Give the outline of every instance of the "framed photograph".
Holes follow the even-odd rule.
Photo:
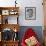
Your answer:
[[[2,10],[2,15],[9,15],[9,10]]]
[[[36,7],[25,7],[25,19],[28,20],[35,20],[36,18]]]

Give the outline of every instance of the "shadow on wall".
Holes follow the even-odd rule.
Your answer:
[[[20,29],[19,35],[20,43],[22,39],[25,32],[28,28],[31,28],[35,31],[40,42],[43,43],[43,35],[42,31],[43,33],[42,26],[21,26]]]

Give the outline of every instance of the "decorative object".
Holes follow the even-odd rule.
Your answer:
[[[18,0],[15,0],[15,8],[17,3],[16,1]]]
[[[12,34],[13,34],[11,29],[10,28],[6,28],[3,30],[2,39],[2,40],[7,41],[12,39]]]
[[[3,19],[2,23],[4,24],[8,24],[8,15],[3,15],[2,21]]]
[[[12,15],[17,15],[18,12],[15,10],[10,10],[9,14]]]
[[[8,24],[8,19],[9,18],[5,19],[5,24]]]
[[[25,7],[25,19],[28,20],[35,20],[36,18],[36,8],[34,7]]]
[[[14,40],[18,40],[18,32],[14,32],[13,40],[16,41]]]
[[[2,10],[2,15],[9,15],[9,10]]]

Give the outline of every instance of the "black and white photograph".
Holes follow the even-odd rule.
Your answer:
[[[36,8],[34,7],[25,7],[25,19],[28,20],[35,20],[36,18]]]

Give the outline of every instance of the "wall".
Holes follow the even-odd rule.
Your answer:
[[[19,18],[19,22],[20,26],[43,26],[43,11],[42,0],[20,0],[22,1],[18,0],[17,1],[18,5],[16,6],[19,6],[20,10],[19,8],[19,16],[20,14]],[[36,20],[25,20],[25,7],[36,7]],[[6,0],[0,0],[0,6],[4,7],[5,5],[5,7],[9,6],[7,7],[11,6],[15,6],[15,5],[14,1],[16,0],[8,0],[10,1]]]
[[[23,26],[42,26],[43,24],[43,13],[42,8],[43,8],[42,4],[42,0],[23,0],[19,1],[21,5],[20,11],[21,10],[20,12],[20,16],[19,21],[20,20],[20,24]],[[25,20],[25,7],[36,7],[36,20]],[[20,18],[21,18],[21,21],[20,19]]]

